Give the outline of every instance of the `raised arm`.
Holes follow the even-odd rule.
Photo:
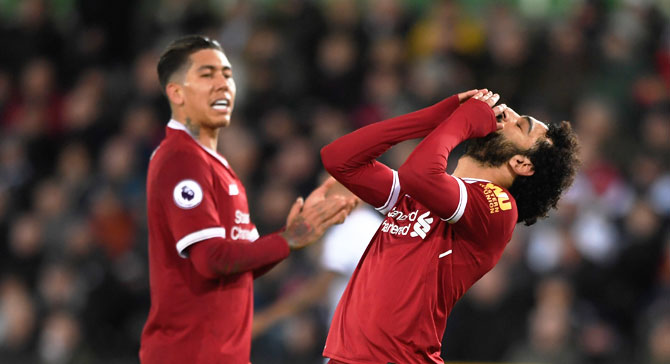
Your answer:
[[[478,90],[471,90],[448,98],[432,106],[404,115],[370,125],[357,130],[338,139],[326,146],[321,151],[322,161],[327,171],[351,191],[363,200],[380,210],[387,208],[394,191],[398,191],[398,184],[397,173],[376,159],[393,145],[406,140],[424,137],[456,110],[460,103],[476,94]]]
[[[467,139],[485,136],[497,130],[496,113],[502,112],[506,106],[500,105],[492,109],[500,96],[490,93],[479,94],[461,105],[445,122],[441,124],[419,144],[398,171],[399,179],[404,191],[443,219],[453,223],[457,222],[464,210],[467,199],[467,193],[462,181],[446,173],[447,162],[449,154],[458,144]]]

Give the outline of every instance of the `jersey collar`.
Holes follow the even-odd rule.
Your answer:
[[[197,145],[203,149],[215,158],[227,168],[229,168],[229,164],[225,158],[215,151],[203,145],[196,140],[189,132],[184,125],[175,119],[171,119],[167,125],[167,128],[175,130],[179,130],[184,132],[195,141]]]
[[[486,180],[482,179],[470,178],[463,177],[465,178],[460,178],[464,181],[468,183],[480,182],[484,182],[491,183],[491,181]]]

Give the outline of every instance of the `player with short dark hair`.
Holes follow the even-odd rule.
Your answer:
[[[166,136],[154,153],[150,162],[147,181],[151,307],[141,338],[140,359],[142,363],[222,363],[245,364],[249,363],[253,306],[253,280],[288,256],[289,251],[299,249],[316,241],[330,225],[342,221],[355,205],[355,201],[341,196],[326,197],[326,192],[335,181],[331,179],[318,188],[304,201],[300,198],[293,204],[283,231],[261,237],[250,218],[245,189],[225,158],[216,151],[219,130],[229,125],[235,99],[236,89],[231,65],[218,42],[202,36],[188,36],[177,40],[168,46],[158,62],[159,79],[171,106],[172,118],[166,128]]]
[[[327,171],[363,200],[374,206],[386,216],[360,261],[336,309],[323,354],[335,363],[441,363],[441,341],[448,315],[456,302],[471,286],[497,263],[518,222],[532,224],[555,207],[560,195],[572,182],[578,165],[576,136],[567,122],[549,126],[531,117],[521,116],[504,105],[495,106],[500,96],[486,90],[473,90],[456,95],[428,108],[367,126],[342,137],[322,149],[322,159]],[[398,141],[425,137],[397,172],[375,160]],[[455,146],[470,138],[471,142],[452,175],[446,173],[448,156]]]

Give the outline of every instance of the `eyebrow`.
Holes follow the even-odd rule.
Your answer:
[[[197,70],[199,72],[207,70],[208,71],[216,71],[217,69],[218,68],[212,65],[202,65],[204,66],[200,66]],[[226,70],[230,70],[233,69],[229,66],[224,66],[221,68],[225,71]]]
[[[529,125],[528,132],[526,133],[530,134],[533,128],[534,124],[533,118],[525,115],[526,116],[523,116],[527,121]]]

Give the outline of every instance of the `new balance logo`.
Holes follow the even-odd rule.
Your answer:
[[[433,221],[433,217],[428,217],[430,214],[430,212],[426,212],[419,216],[417,221],[414,225],[413,229],[415,230],[410,233],[410,237],[415,237],[419,236],[424,240],[426,236],[430,229],[430,225]]]

